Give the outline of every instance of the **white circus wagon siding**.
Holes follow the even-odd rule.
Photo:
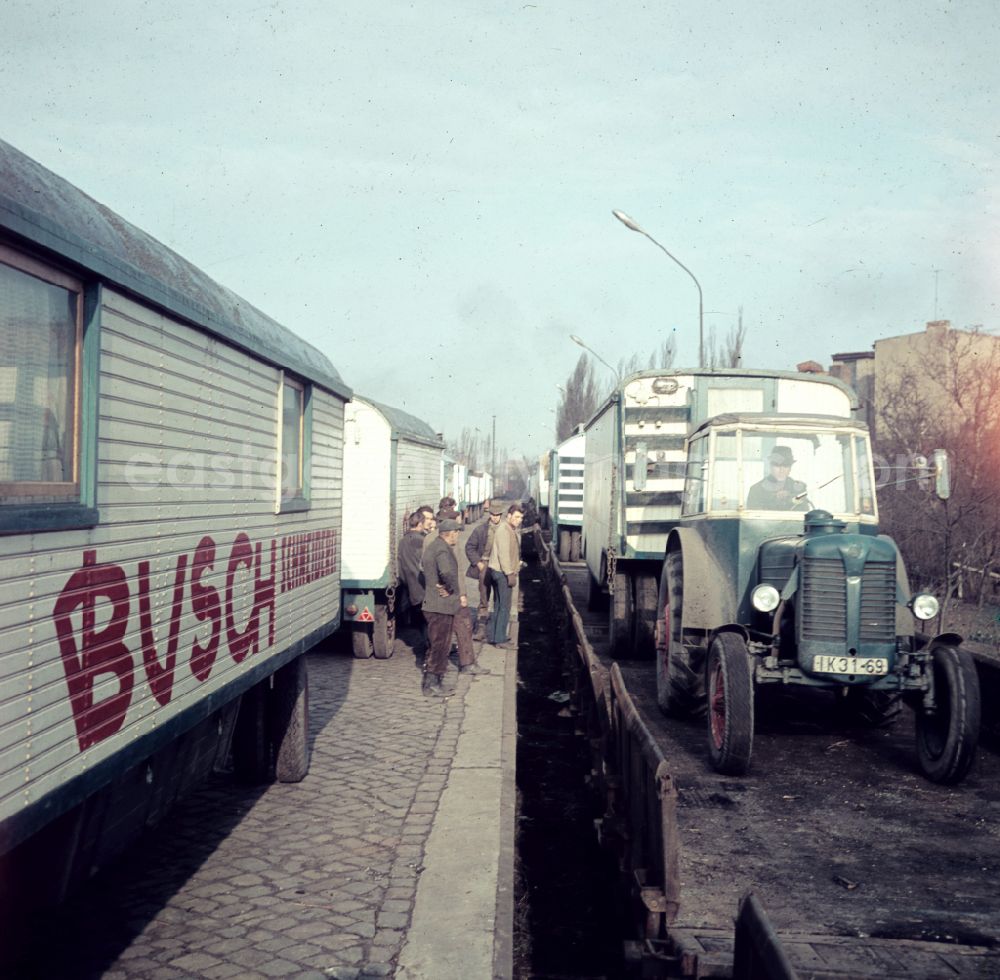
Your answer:
[[[344,453],[343,606],[345,623],[350,629],[354,656],[386,658],[392,655],[395,632],[394,599],[398,574],[397,549],[409,516],[423,504],[436,508],[441,496],[443,441],[427,424],[403,411],[355,395],[347,408]]]
[[[254,778],[301,779],[307,768],[304,652],[339,626],[343,416],[350,392],[327,358],[159,243],[10,146],[0,141],[0,725],[0,896],[55,898],[163,812],[179,791],[231,749],[239,772]]]
[[[584,465],[586,436],[581,427],[580,431],[564,440],[550,455],[551,474],[548,481],[548,509],[552,530],[553,541],[557,545],[559,561],[578,561],[581,555],[581,530],[583,522],[584,494]]]

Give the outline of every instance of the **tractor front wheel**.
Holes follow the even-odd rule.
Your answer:
[[[933,782],[944,784],[957,784],[967,775],[975,759],[981,715],[981,696],[975,664],[968,651],[940,643],[932,651],[934,711],[918,706],[916,713],[916,736],[918,760],[925,776]]]
[[[745,642],[739,634],[729,632],[719,634],[713,639],[709,649],[706,667],[706,686],[708,701],[708,734],[710,758],[716,770],[727,775],[741,775],[747,773],[752,752],[754,728],[754,698],[750,659]]]

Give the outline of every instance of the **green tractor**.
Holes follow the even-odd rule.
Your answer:
[[[956,634],[924,635],[918,625],[938,615],[938,601],[929,594],[911,594],[904,563],[892,538],[879,534],[869,436],[863,422],[824,416],[719,415],[701,424],[688,440],[687,473],[680,523],[669,533],[660,584],[656,630],[658,703],[666,713],[681,716],[707,712],[709,753],[717,771],[741,775],[748,770],[752,754],[756,689],[768,685],[805,686],[836,691],[859,717],[872,725],[891,721],[903,700],[915,710],[917,754],[922,773],[937,783],[959,783],[975,759],[980,719],[980,694],[975,664]],[[947,458],[936,452],[935,465],[924,470],[942,498],[948,495]]]

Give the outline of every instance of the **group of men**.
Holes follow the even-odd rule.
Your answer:
[[[464,576],[460,574],[456,547],[462,523],[453,498],[443,497],[436,514],[426,504],[408,518],[408,528],[398,547],[399,578],[397,608],[404,617],[408,608],[411,625],[419,629],[425,650],[422,690],[427,697],[448,697],[455,685],[446,681],[454,633],[458,654],[459,672],[475,675],[489,673],[489,669],[479,664],[472,642],[478,639],[504,650],[513,648],[508,636],[512,593],[520,566],[520,545],[518,531],[524,517],[520,504],[490,503],[487,520],[476,526],[466,543],[465,552],[469,564]],[[479,597],[478,608],[469,604],[465,579],[477,581]]]

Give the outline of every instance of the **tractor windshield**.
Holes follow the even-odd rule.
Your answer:
[[[875,517],[875,508],[868,434],[856,431],[801,431],[790,428],[770,429],[756,428],[718,429],[691,443],[688,460],[700,463],[690,468],[688,492],[685,496],[686,513],[711,512],[804,512],[819,508],[841,516]]]

